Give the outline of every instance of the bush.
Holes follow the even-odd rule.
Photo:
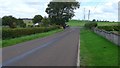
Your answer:
[[[84,26],[87,28],[91,29],[93,27],[97,27],[97,23],[93,22],[88,22],[90,23],[86,23]]]
[[[23,28],[9,29],[4,29],[3,27],[2,34],[2,39],[9,39],[19,37],[33,34],[45,32],[56,29],[60,28],[57,26],[53,26],[55,27],[52,26],[50,27],[43,27],[29,28]]]

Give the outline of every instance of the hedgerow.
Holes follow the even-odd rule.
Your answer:
[[[108,31],[120,31],[120,26],[98,26],[99,29],[102,29]]]
[[[3,27],[2,32],[2,39],[9,39],[19,37],[33,34],[40,33],[47,32],[51,30],[58,29],[60,27],[58,26],[53,26],[55,27],[51,26],[53,27],[42,27],[28,28],[18,28],[12,29],[8,28],[10,29],[4,29]]]
[[[97,23],[95,22],[89,22],[84,25],[85,27],[90,29],[94,27],[97,27]]]

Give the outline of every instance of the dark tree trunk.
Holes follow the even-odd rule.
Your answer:
[[[66,25],[64,24],[62,24],[63,29],[66,29]]]
[[[63,26],[63,30],[64,29],[67,27]]]

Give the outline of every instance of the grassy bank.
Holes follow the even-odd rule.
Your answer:
[[[31,40],[38,38],[42,38],[56,33],[62,31],[62,29],[57,29],[55,30],[54,30],[47,32],[36,34],[25,36],[12,39],[7,40],[3,40],[2,43],[2,47],[12,46],[13,45],[23,42]]]
[[[114,44],[103,38],[104,37],[99,36],[91,31],[90,30],[82,29],[80,33],[80,44],[81,42],[80,49],[80,62],[81,66],[118,66],[118,50],[120,50],[120,48],[119,48]]]

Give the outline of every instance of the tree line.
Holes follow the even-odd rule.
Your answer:
[[[25,28],[26,27],[26,23],[24,23],[23,19],[18,18],[20,19],[18,19],[12,16],[6,16],[2,17],[2,25],[5,26],[9,26],[11,28],[21,27]],[[48,25],[49,23],[49,19],[46,17],[43,18],[41,15],[35,15],[33,19],[32,20],[32,21],[34,24],[42,22],[44,26],[45,25]]]
[[[11,28],[16,28],[18,26],[23,27],[27,26],[26,25],[23,21],[22,19],[18,19],[12,16],[4,16],[2,19],[2,25],[5,26],[9,26]]]
[[[67,22],[71,19],[73,19],[71,18],[75,16],[74,12],[75,14],[74,10],[75,10],[80,7],[80,3],[75,0],[70,0],[69,2],[69,0],[67,0],[68,2],[59,2],[59,0],[52,0],[48,5],[48,6],[45,11],[48,15],[48,18],[46,17],[43,18],[41,15],[37,15],[33,18],[33,22],[34,24],[37,23],[43,22],[44,24],[44,26],[52,25],[53,24],[61,26],[65,29],[66,27],[66,22]],[[17,25],[21,27],[25,27],[26,24],[22,21],[24,20],[18,19],[14,18],[16,17],[9,16],[5,16],[1,19],[3,20],[2,24],[3,23],[2,25],[7,25],[11,28],[15,28],[16,26]],[[70,1],[72,1],[71,3]]]

